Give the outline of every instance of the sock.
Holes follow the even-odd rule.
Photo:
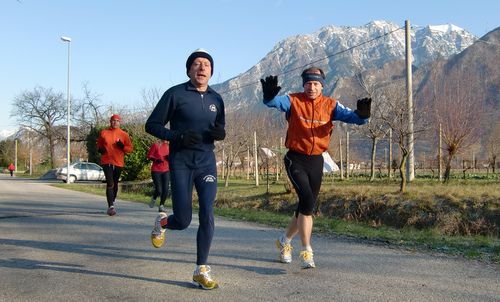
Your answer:
[[[282,244],[289,244],[291,243],[291,239],[288,239],[286,235],[287,234],[283,234],[279,237],[281,238],[279,239]]]
[[[311,252],[313,252],[313,250],[311,246],[312,245],[307,245],[306,247],[305,245],[305,250]]]
[[[205,266],[207,265],[196,265],[195,272],[195,274],[200,274],[201,269],[203,268],[203,270],[206,270]]]

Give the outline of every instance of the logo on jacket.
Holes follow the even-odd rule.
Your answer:
[[[209,106],[209,110],[213,112],[217,112],[217,108],[216,105],[212,104]]]
[[[216,177],[212,175],[207,175],[205,176],[204,176],[203,180],[206,182],[216,182]]]

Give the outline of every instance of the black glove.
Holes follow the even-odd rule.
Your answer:
[[[122,141],[121,143],[121,140],[118,140],[116,143],[116,144],[119,148],[123,150],[124,149],[124,145]]]
[[[276,76],[269,76],[264,80],[265,79],[260,79],[261,85],[262,83],[263,95],[264,103],[266,103],[273,99],[279,92],[282,86],[278,86],[278,77]]]
[[[219,141],[224,139],[226,135],[225,129],[216,122],[214,126],[211,125],[209,131],[210,136],[215,140]]]
[[[187,130],[183,132],[182,132],[179,137],[180,139],[181,145],[186,148],[190,148],[199,143],[203,140],[200,134],[192,130]]]
[[[102,154],[106,153],[106,149],[103,147],[99,148],[98,147],[98,151],[101,155]]]
[[[355,111],[360,118],[365,119],[369,118],[371,114],[371,105],[372,99],[370,98],[364,98],[357,101],[357,108]]]
[[[154,159],[154,162],[157,164],[162,164],[163,160],[159,159]]]

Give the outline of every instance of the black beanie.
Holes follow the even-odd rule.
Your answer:
[[[189,56],[186,62],[186,72],[188,75],[189,71],[189,70],[194,60],[199,57],[205,58],[209,60],[211,64],[211,77],[213,74],[214,68],[214,64],[213,59],[209,53],[203,49],[197,49]]]

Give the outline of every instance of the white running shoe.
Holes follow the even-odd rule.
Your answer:
[[[114,206],[110,206],[107,211],[107,214],[110,216],[114,216],[116,214],[116,210]]]
[[[280,262],[285,263],[291,263],[292,261],[292,252],[293,248],[290,243],[282,243],[279,238],[276,241],[276,246],[280,251]]]
[[[164,245],[165,239],[165,229],[161,227],[163,226],[161,224],[162,219],[166,218],[167,214],[163,212],[160,212],[158,216],[155,218],[155,222],[154,227],[151,233],[151,240],[152,244],[155,248],[159,248]]]
[[[305,251],[300,252],[300,256],[302,261],[301,266],[303,269],[312,268],[316,268],[313,257],[313,253],[314,252],[305,250]]]
[[[214,289],[219,287],[218,283],[214,280],[211,278],[210,273],[211,269],[210,266],[206,265],[202,265],[194,271],[193,276],[193,284],[203,289],[208,290]]]

